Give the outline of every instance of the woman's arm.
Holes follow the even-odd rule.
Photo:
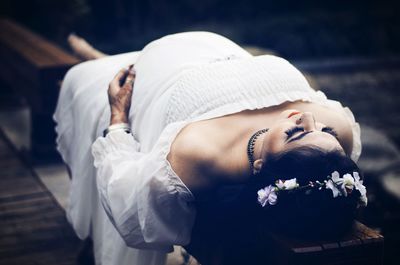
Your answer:
[[[123,130],[113,130],[104,137],[99,137],[92,146],[92,153],[94,157],[94,163],[97,170],[97,185],[100,200],[109,218],[128,246],[138,248],[146,248],[164,250],[169,250],[174,245],[183,245],[189,243],[191,230],[194,220],[194,206],[190,203],[193,198],[190,192],[182,182],[175,176],[171,175],[166,160],[165,147],[168,143],[164,140],[159,140],[148,154],[139,151],[139,144],[132,135],[127,133]],[[130,100],[133,88],[134,74],[131,69],[120,71],[111,83],[109,89],[109,98],[112,115],[110,121],[112,125],[122,122],[126,122],[130,106]]]

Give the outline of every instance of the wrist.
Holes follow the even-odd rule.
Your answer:
[[[131,131],[130,127],[128,123],[120,123],[116,124],[113,124],[111,125],[103,131],[103,137],[106,137],[108,133],[118,131],[122,131],[129,134],[131,133]]]
[[[111,125],[121,123],[128,123],[128,115],[124,113],[111,113],[110,124]]]

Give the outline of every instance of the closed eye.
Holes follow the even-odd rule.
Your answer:
[[[336,131],[331,127],[325,127],[320,130],[323,132],[324,132],[328,133],[332,135],[336,138],[338,139],[338,135]]]
[[[304,131],[304,127],[293,127],[289,129],[285,131],[285,132],[287,136],[286,140],[290,139],[295,133],[302,131]]]
[[[293,127],[285,131],[285,133],[287,136],[286,141],[287,141],[298,132],[302,132],[304,131],[304,127]],[[321,131],[332,135],[333,136],[337,139],[338,139],[338,135],[336,131],[331,127],[327,127],[329,126],[322,128]],[[292,141],[291,139],[290,141]]]

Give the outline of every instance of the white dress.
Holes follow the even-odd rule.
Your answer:
[[[357,160],[361,151],[359,126],[349,109],[343,107],[339,102],[327,99],[323,92],[313,90],[300,72],[284,59],[268,55],[254,57],[233,42],[219,35],[208,32],[187,32],[167,36],[150,43],[141,51],[112,56],[82,63],[72,68],[65,77],[55,114],[58,150],[71,169],[72,179],[69,205],[66,215],[81,239],[90,236],[94,242],[96,264],[164,264],[166,253],[175,245],[188,244],[195,217],[194,196],[175,173],[166,159],[172,142],[183,127],[191,122],[218,117],[250,109],[258,109],[298,100],[309,101],[331,107],[347,117],[353,129],[353,146],[352,159]],[[106,91],[109,83],[120,69],[134,63],[137,74],[129,118],[134,136],[115,131],[102,138],[102,132],[109,124],[110,114]]]

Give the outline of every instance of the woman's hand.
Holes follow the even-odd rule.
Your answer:
[[[109,102],[111,109],[111,117],[110,124],[127,123],[128,121],[129,110],[131,105],[131,98],[133,90],[133,85],[135,80],[136,74],[133,68],[133,64],[127,69],[121,69],[111,82],[109,86],[108,93]]]

